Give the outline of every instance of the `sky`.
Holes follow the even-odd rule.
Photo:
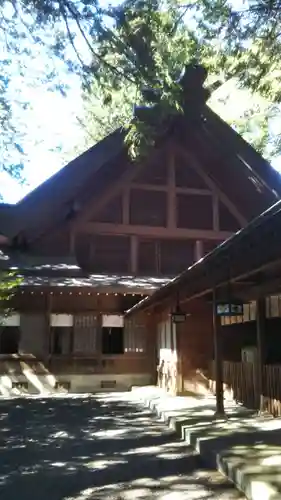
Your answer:
[[[57,171],[74,155],[73,148],[83,140],[83,132],[77,122],[76,117],[81,111],[82,104],[79,79],[72,77],[71,88],[67,93],[67,97],[63,97],[59,92],[49,91],[43,88],[24,89],[24,95],[31,105],[30,109],[22,112],[22,119],[28,128],[24,142],[25,157],[23,174],[26,182],[21,183],[11,178],[8,174],[0,173],[0,183],[3,200],[8,203],[14,203]]]
[[[39,36],[45,43],[35,42],[27,26],[33,26],[33,18],[25,16],[22,24],[17,15],[16,26],[19,34],[23,33],[25,37],[19,38],[21,44],[19,53],[12,47],[12,53],[6,42],[14,39],[3,35],[4,30],[0,32],[0,61],[4,77],[10,80],[6,90],[6,101],[12,105],[13,124],[18,134],[22,135],[19,141],[25,153],[23,158],[24,168],[23,174],[24,182],[20,183],[4,172],[0,172],[0,193],[5,203],[15,203],[25,195],[61,168],[71,159],[75,156],[74,150],[83,140],[83,133],[77,121],[77,117],[82,113],[81,81],[78,75],[67,71],[66,67],[59,57],[52,56],[46,47],[54,43],[56,31],[62,32],[62,26],[58,25],[57,29],[49,32],[36,31],[35,36]],[[7,3],[4,13],[6,23],[5,27],[9,35],[9,24],[13,18],[14,11],[11,3]],[[83,53],[85,62],[89,61],[89,56],[82,39],[76,36],[76,45]],[[75,60],[75,55],[73,50],[69,45],[64,53],[67,59]],[[55,85],[62,85],[65,93],[59,91]],[[13,159],[16,164],[18,160],[13,151]],[[54,79],[46,76],[54,74]],[[9,64],[5,64],[5,60],[9,60]]]
[[[20,183],[4,173],[0,173],[0,191],[5,203],[15,203],[25,195],[61,168],[75,156],[74,147],[83,143],[83,133],[76,117],[82,114],[82,106],[81,89],[79,77],[66,72],[62,66],[55,67],[60,79],[67,82],[68,88],[66,96],[55,90],[47,84],[41,84],[42,77],[47,71],[51,71],[53,62],[49,60],[47,54],[39,47],[32,50],[36,57],[31,60],[27,55],[26,61],[15,61],[15,65],[12,69],[13,73],[12,84],[10,90],[10,100],[15,102],[21,100],[29,103],[28,108],[24,110],[19,106],[14,108],[15,122],[19,126],[19,131],[23,130],[25,134],[24,143],[25,158],[23,175],[25,179],[25,183]],[[237,98],[231,99],[231,91],[226,105],[216,108],[222,118],[233,116],[235,119],[248,105],[248,95],[242,92],[239,98],[239,106],[237,106]],[[23,76],[19,70],[21,63],[26,68]],[[281,167],[281,161],[277,160],[274,164],[277,168]]]
[[[30,108],[22,113],[21,119],[28,125],[27,135],[24,145],[26,156],[24,175],[26,180],[22,185],[8,175],[0,172],[0,183],[3,200],[8,203],[15,203],[25,195],[61,168],[74,156],[73,147],[83,141],[83,133],[75,117],[82,112],[82,103],[79,78],[68,75],[70,87],[65,98],[59,92],[47,91],[45,87],[23,89],[24,96],[30,103]],[[246,109],[249,103],[249,94],[240,91],[239,106],[237,106],[237,98],[231,100],[231,92],[229,96],[227,106],[223,104],[215,106],[216,111],[224,118],[229,117],[233,119],[238,118],[241,110]],[[281,163],[278,159],[274,165],[279,169]],[[224,96],[228,94],[229,89],[225,88]]]

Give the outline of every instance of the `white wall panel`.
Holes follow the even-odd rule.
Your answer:
[[[121,315],[103,315],[102,318],[102,327],[117,327],[121,328],[124,327],[124,317]]]
[[[16,326],[20,326],[20,314],[16,313],[14,313],[6,317],[0,317],[0,325],[3,326],[12,326],[12,327]]]
[[[50,321],[51,326],[54,327],[69,327],[73,326],[73,315],[65,314],[51,314]]]

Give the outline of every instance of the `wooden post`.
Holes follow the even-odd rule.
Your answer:
[[[203,243],[202,240],[196,240],[195,243],[195,262],[199,261],[204,255]]]
[[[264,298],[257,299],[256,308],[257,341],[257,383],[259,399],[259,411],[261,415],[264,411],[264,388],[263,377],[264,355],[264,343],[266,320],[266,299]]]
[[[132,235],[130,239],[130,270],[131,272],[134,276],[137,275],[138,269],[138,239],[136,235]]]
[[[220,226],[219,219],[219,198],[217,193],[214,193],[213,196],[213,230],[218,231],[219,231]]]
[[[218,417],[225,416],[224,404],[223,381],[223,370],[222,347],[222,330],[220,322],[220,319],[217,315],[216,307],[217,299],[217,292],[215,288],[213,290],[213,330],[214,346],[215,368],[216,395],[216,410],[215,415]]]
[[[182,392],[182,386],[180,389],[179,386],[179,369],[178,371],[179,365],[178,357],[177,336],[177,324],[172,321],[172,316],[171,319],[171,341],[172,351],[173,367],[175,371],[174,390],[175,396],[178,392]]]
[[[175,173],[174,156],[174,152],[170,149],[168,156],[168,186],[167,209],[167,228],[175,228],[177,225],[177,220],[176,212],[177,208],[176,199],[176,190]]]

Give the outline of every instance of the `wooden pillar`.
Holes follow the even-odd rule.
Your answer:
[[[138,272],[138,238],[136,235],[132,235],[130,239],[130,254],[131,258],[130,263],[130,270],[133,275],[136,276]]]
[[[213,196],[213,230],[215,231],[219,231],[220,227],[219,218],[219,198],[217,193],[214,193]]]
[[[178,364],[178,360],[177,339],[177,323],[172,322],[172,315],[171,313],[170,319],[170,323],[171,345],[172,367],[174,373],[173,388],[173,392],[175,395],[179,392],[181,392],[181,387],[179,391],[179,382]]]
[[[215,361],[214,359],[215,369],[216,395],[216,410],[215,414],[219,417],[225,415],[224,406],[223,380],[223,376],[222,341],[222,328],[220,323],[220,319],[217,315],[216,310],[217,296],[217,292],[215,288],[213,291],[213,327],[214,349],[214,353]]]
[[[261,298],[257,300],[256,307],[257,307],[256,312],[257,338],[257,384],[259,399],[259,410],[261,414],[264,410],[264,388],[263,377],[264,355],[265,351],[264,347],[264,343],[266,320],[266,298]]]
[[[168,186],[167,209],[167,228],[175,228],[177,225],[177,220],[176,213],[177,209],[176,204],[176,188],[175,173],[174,156],[174,152],[170,149],[168,156]]]
[[[195,262],[196,262],[201,259],[204,255],[203,242],[200,240],[196,240],[195,245]]]

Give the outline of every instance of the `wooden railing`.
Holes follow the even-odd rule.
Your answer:
[[[256,367],[253,363],[223,361],[223,379],[225,396],[241,403],[248,408],[259,409],[260,396],[258,386],[258,376]],[[264,410],[275,416],[281,416],[281,365],[265,365],[263,368],[263,382]],[[210,367],[209,382],[209,389],[215,394],[215,388],[214,363],[212,362]]]

